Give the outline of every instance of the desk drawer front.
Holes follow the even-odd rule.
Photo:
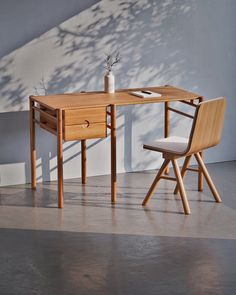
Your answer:
[[[65,126],[68,125],[78,125],[88,123],[86,122],[92,123],[105,122],[106,120],[106,108],[104,107],[100,107],[98,108],[78,109],[65,110],[64,113],[64,122]]]
[[[106,122],[101,122],[103,123],[88,123],[77,125],[64,126],[64,139],[65,141],[76,140],[86,139],[99,138],[103,138],[107,136],[106,127]]]
[[[65,110],[63,115],[64,117],[64,141],[75,140],[87,139],[98,138],[103,138],[107,136],[106,107],[99,107],[97,108],[77,109]]]

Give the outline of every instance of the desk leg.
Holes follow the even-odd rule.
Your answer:
[[[62,110],[57,110],[57,162],[58,182],[58,208],[63,208],[64,202],[63,182],[63,136],[62,117]]]
[[[165,102],[164,105],[164,136],[166,139],[169,135],[170,129],[170,119],[169,108],[168,110],[169,106],[169,102]],[[165,174],[169,175],[169,165],[168,165],[165,170]]]
[[[116,176],[117,178],[116,171],[116,107],[115,105],[111,105],[111,201],[112,203],[116,203]]]
[[[82,176],[82,184],[86,184],[87,180],[86,171],[86,140],[81,140],[81,162],[82,174],[81,172]]]
[[[31,185],[32,189],[36,190],[36,153],[35,134],[35,120],[34,122],[35,116],[35,112],[33,108],[34,104],[34,103],[31,99],[30,101],[30,146],[31,164]]]
[[[198,191],[203,191],[203,181],[204,179],[203,176],[204,178],[203,173],[201,168],[198,163],[198,171],[199,169],[198,176]],[[199,99],[199,103],[203,101],[203,97],[200,97]],[[203,156],[203,152],[201,152],[199,153],[202,158]]]

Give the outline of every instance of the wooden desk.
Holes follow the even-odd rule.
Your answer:
[[[82,183],[86,184],[86,139],[95,138],[103,138],[107,136],[107,130],[110,129],[111,143],[111,202],[116,203],[116,106],[122,106],[135,104],[160,103],[165,103],[164,126],[164,136],[168,137],[170,125],[169,118],[169,112],[172,111],[184,116],[191,117],[191,116],[175,109],[169,106],[169,102],[179,101],[196,107],[195,100],[199,102],[203,100],[203,96],[170,86],[164,86],[162,87],[150,87],[145,89],[160,93],[162,96],[158,98],[141,98],[134,96],[129,93],[131,91],[144,89],[144,88],[127,89],[119,90],[115,94],[110,94],[102,92],[92,92],[69,94],[62,94],[42,96],[30,96],[30,135],[31,157],[31,178],[32,188],[36,190],[36,156],[35,133],[35,123],[39,124],[40,127],[57,136],[57,154],[58,176],[58,207],[63,208],[64,195],[63,190],[63,141],[77,140],[81,140],[81,156],[82,178]],[[199,170],[198,190],[202,190],[202,174]],[[107,124],[107,116],[111,116],[110,124]]]

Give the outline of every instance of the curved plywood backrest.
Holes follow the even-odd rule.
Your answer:
[[[223,127],[225,110],[226,106],[226,99],[223,97],[212,99],[212,100],[205,101],[199,104],[196,110],[192,128],[190,136],[189,144],[186,153],[189,154],[195,153],[218,144],[220,140]]]

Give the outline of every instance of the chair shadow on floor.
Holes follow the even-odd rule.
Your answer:
[[[143,208],[141,205],[143,197],[147,190],[147,186],[143,187],[121,186],[120,184],[118,187],[120,191],[117,195],[117,204],[111,204],[110,199],[110,185],[87,184],[86,187],[77,181],[70,181],[65,181],[65,206],[77,206],[103,208],[110,208],[120,210],[155,212],[178,214],[183,214],[181,211],[181,200],[179,196],[172,193],[174,188],[168,187],[168,191],[166,188],[160,188],[158,193],[155,194],[153,201],[157,204],[161,201],[162,205],[160,208]],[[43,208],[53,208],[57,209],[57,182],[46,182],[38,185],[37,191],[31,189],[30,185],[20,185],[2,188],[2,192],[0,198],[0,206],[28,207]],[[190,202],[195,202],[214,203],[214,200],[202,199],[206,196],[201,193],[197,193],[197,196],[190,198]],[[177,210],[171,210],[167,209],[172,205],[176,206]],[[163,205],[165,201],[165,210],[162,209]],[[67,190],[72,188],[73,192]],[[95,191],[99,188],[99,192]],[[133,189],[133,193],[129,191]],[[193,191],[191,188],[189,191]],[[180,210],[178,209],[180,205]]]

